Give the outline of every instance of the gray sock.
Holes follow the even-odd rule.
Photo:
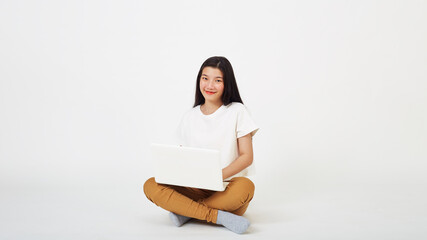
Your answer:
[[[236,215],[229,212],[218,210],[217,220],[217,224],[223,225],[225,227],[234,232],[239,234],[244,233],[247,229],[249,227],[250,223],[247,219],[241,216]]]
[[[172,212],[170,212],[169,215],[170,218],[173,223],[178,227],[182,226],[182,225],[187,222],[192,218],[188,217],[179,215]]]

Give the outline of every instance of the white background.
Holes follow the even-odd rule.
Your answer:
[[[346,192],[347,200],[365,196],[366,203],[381,199],[370,211],[381,209],[391,199],[398,201],[385,210],[395,211],[409,206],[415,209],[388,214],[397,221],[405,214],[407,222],[392,222],[394,227],[407,224],[413,235],[427,233],[416,227],[419,220],[427,220],[426,210],[422,202],[426,200],[427,116],[427,2],[423,1],[106,1],[4,1],[0,2],[0,192],[5,209],[21,209],[21,215],[9,210],[3,219],[10,227],[1,233],[11,238],[49,233],[49,229],[28,224],[18,231],[27,210],[44,207],[43,196],[36,207],[22,199],[64,190],[90,192],[100,189],[112,189],[118,193],[123,189],[138,192],[135,207],[136,224],[144,225],[148,221],[142,217],[149,208],[154,218],[162,211],[147,201],[141,192],[143,182],[153,174],[148,149],[150,142],[167,142],[175,130],[182,113],[192,107],[197,73],[203,61],[212,56],[226,56],[232,63],[242,98],[260,129],[254,138],[255,162],[258,174],[253,177],[257,187],[257,201],[248,213],[254,226],[263,215],[263,206],[279,203],[286,209],[286,203],[303,201],[322,194]],[[391,229],[385,225],[381,228],[361,231],[359,237],[382,236]],[[58,227],[55,237],[74,231]],[[387,237],[407,234],[406,227]],[[321,236],[332,239],[331,232],[325,231]],[[361,222],[370,216],[357,216]],[[16,221],[10,224],[11,215]],[[145,234],[134,232],[136,237]],[[55,203],[55,196],[48,200]]]

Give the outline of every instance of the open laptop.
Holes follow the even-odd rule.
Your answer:
[[[220,162],[220,152],[216,150],[169,145],[152,143],[151,146],[152,160],[154,161],[155,171],[155,179],[157,183],[205,189],[217,191],[224,191],[229,182],[223,182],[222,175],[222,170]]]

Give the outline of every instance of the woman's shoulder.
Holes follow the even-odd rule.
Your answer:
[[[241,109],[246,107],[241,103],[239,102],[233,102],[231,103],[228,105],[227,104],[227,108],[234,109]]]
[[[246,106],[243,104],[239,102],[233,102],[228,105],[227,104],[227,109],[230,111],[238,112],[245,111],[247,110]]]

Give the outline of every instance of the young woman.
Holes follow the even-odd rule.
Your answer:
[[[197,77],[196,86],[195,102],[193,108],[184,114],[177,131],[181,146],[216,149],[221,151],[221,158],[223,179],[229,183],[225,191],[219,192],[201,189],[160,184],[156,183],[154,178],[148,179],[144,185],[144,192],[148,199],[157,205],[170,212],[169,216],[176,226],[180,226],[192,218],[222,225],[236,233],[245,233],[250,223],[246,218],[242,217],[254,195],[254,185],[252,181],[245,177],[248,172],[248,167],[252,164],[253,158],[252,137],[259,129],[251,118],[241,99],[231,64],[225,57],[211,57],[202,64]]]

